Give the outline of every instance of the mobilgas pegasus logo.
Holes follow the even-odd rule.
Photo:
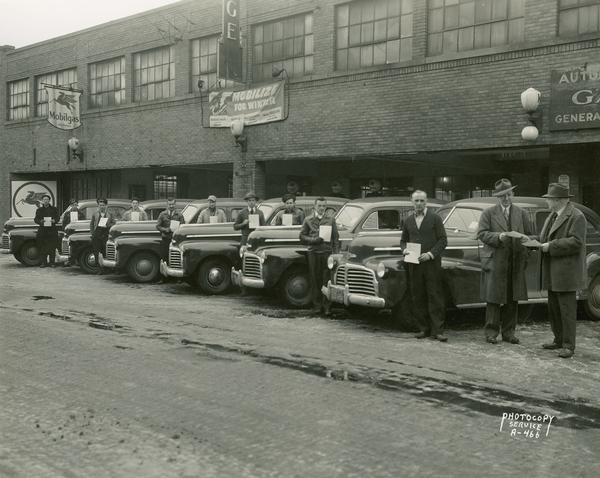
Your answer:
[[[54,126],[60,129],[71,130],[81,126],[79,100],[81,92],[48,85],[45,87],[48,94],[48,121]]]
[[[51,199],[50,204],[56,205],[56,182],[52,181],[47,182],[31,181],[12,181],[12,198],[13,216],[20,217],[34,217],[37,208],[41,206],[43,196],[47,194]]]

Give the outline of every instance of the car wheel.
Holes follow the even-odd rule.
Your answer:
[[[132,256],[127,263],[127,272],[129,276],[134,282],[141,283],[146,283],[154,281],[157,279],[160,273],[160,262],[157,256],[148,252],[139,252]]]
[[[600,275],[597,275],[591,282],[588,290],[588,294],[587,298],[584,303],[584,309],[587,316],[590,320],[596,321],[600,320]]]
[[[417,322],[412,311],[412,305],[409,293],[407,291],[401,301],[392,308],[392,316],[395,324],[402,330],[409,332],[415,332],[419,331],[418,323]]]
[[[21,258],[20,262],[27,266],[39,266],[42,262],[42,258],[39,249],[34,241],[29,241],[24,243],[19,252]]]
[[[282,299],[288,304],[294,307],[308,307],[311,303],[311,290],[308,272],[308,270],[304,268],[293,268],[285,273],[280,282],[280,287]]]
[[[215,258],[216,259],[208,259],[202,263],[198,270],[197,279],[198,286],[204,293],[213,295],[225,293],[231,287],[231,265],[227,260]]]
[[[81,270],[88,274],[95,274],[99,269],[99,265],[97,264],[91,247],[85,247],[79,255],[78,258],[78,262]]]

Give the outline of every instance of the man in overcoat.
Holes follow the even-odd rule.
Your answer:
[[[168,262],[169,250],[169,245],[170,245],[175,227],[173,227],[172,221],[176,221],[180,224],[185,224],[185,218],[176,208],[176,198],[167,198],[167,208],[160,213],[157,219],[156,228],[161,234],[161,244],[160,248],[161,254],[161,259],[166,262]]]
[[[407,243],[418,243],[421,247],[421,253],[418,259],[418,264],[405,262],[408,274],[409,289],[411,294],[414,315],[418,322],[421,333],[415,337],[419,339],[428,337],[445,343],[448,339],[443,333],[445,314],[444,292],[442,281],[442,275],[441,256],[447,245],[447,236],[441,218],[434,211],[427,208],[427,196],[424,191],[416,190],[412,195],[414,210],[405,220],[402,227],[401,247],[406,250]]]
[[[92,241],[92,248],[96,263],[98,266],[98,274],[103,274],[104,270],[99,261],[99,254],[104,253],[110,229],[116,222],[114,216],[108,209],[107,199],[103,198],[97,199],[98,209],[93,215],[90,222],[90,229]]]
[[[248,192],[243,199],[247,201],[247,208],[242,209],[237,216],[233,226],[234,230],[240,230],[242,235],[240,245],[246,245],[248,236],[253,229],[250,228],[249,215],[258,215],[259,223],[260,226],[265,225],[265,220],[263,212],[256,207],[258,196],[253,192]]]
[[[502,178],[495,183],[494,196],[498,198],[498,204],[483,211],[479,223],[477,237],[484,244],[480,252],[482,272],[481,279],[481,298],[486,302],[485,337],[488,343],[497,344],[497,336],[500,331],[503,341],[517,345],[519,341],[515,334],[518,310],[518,300],[528,300],[526,277],[526,269],[529,250],[521,244],[534,235],[529,215],[526,211],[512,203],[514,187],[508,179]]]
[[[550,183],[548,191],[544,196],[552,212],[546,220],[540,235],[540,242],[542,242],[542,285],[548,292],[548,306],[549,318],[554,338],[553,342],[542,345],[546,349],[559,349],[558,357],[569,358],[574,354],[576,333],[576,318],[577,312],[576,291],[585,288],[586,260],[586,232],[587,224],[584,214],[573,206],[569,199],[571,196],[568,188],[558,183]]]
[[[59,216],[58,209],[54,206],[49,204],[51,199],[49,195],[45,194],[42,199],[42,205],[36,211],[34,221],[39,227],[37,231],[36,240],[37,245],[42,257],[42,261],[39,267],[45,267],[49,264],[51,267],[55,267],[55,260],[56,248],[58,244],[58,228]]]

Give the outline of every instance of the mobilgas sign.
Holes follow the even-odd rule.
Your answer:
[[[550,130],[567,130],[593,128],[600,128],[600,64],[594,64],[568,70],[555,70],[551,72],[551,90],[550,113],[551,121]]]
[[[209,99],[209,127],[230,127],[232,120],[240,118],[244,120],[244,125],[253,125],[283,120],[284,114],[284,81],[280,81],[251,89],[238,91],[227,90],[216,92],[211,92]]]
[[[45,85],[48,97],[48,121],[54,126],[60,129],[67,130],[71,130],[81,126],[80,113],[80,104],[79,100],[81,91],[50,85]]]

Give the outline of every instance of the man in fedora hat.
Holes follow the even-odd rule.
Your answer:
[[[56,249],[58,245],[58,228],[59,216],[58,209],[54,206],[50,204],[51,198],[49,194],[44,194],[42,198],[42,205],[36,211],[34,221],[39,227],[36,236],[36,243],[41,255],[42,261],[39,267],[46,267],[49,259],[49,267],[55,267],[55,259]]]
[[[551,328],[554,335],[554,341],[543,345],[543,349],[559,349],[558,357],[569,358],[574,354],[575,346],[577,305],[576,300],[576,291],[585,288],[586,256],[585,249],[587,224],[584,214],[572,205],[568,187],[558,183],[551,183],[548,187],[548,192],[544,195],[551,213],[546,220],[539,237],[542,244],[542,286],[548,290],[548,309]]]
[[[493,195],[498,198],[498,204],[483,211],[479,223],[477,237],[483,244],[480,254],[482,270],[480,296],[486,303],[485,338],[488,343],[497,344],[497,333],[501,332],[502,340],[512,344],[518,344],[519,340],[515,335],[518,307],[518,300],[528,300],[525,269],[529,252],[522,244],[533,232],[528,213],[512,203],[514,187],[509,179],[503,178],[495,182]]]
[[[233,226],[235,230],[240,230],[242,235],[240,245],[246,245],[248,237],[251,231],[250,218],[251,215],[258,215],[258,225],[265,225],[265,220],[263,212],[256,207],[258,196],[253,192],[248,192],[243,199],[247,201],[247,208],[242,209],[238,215]]]

